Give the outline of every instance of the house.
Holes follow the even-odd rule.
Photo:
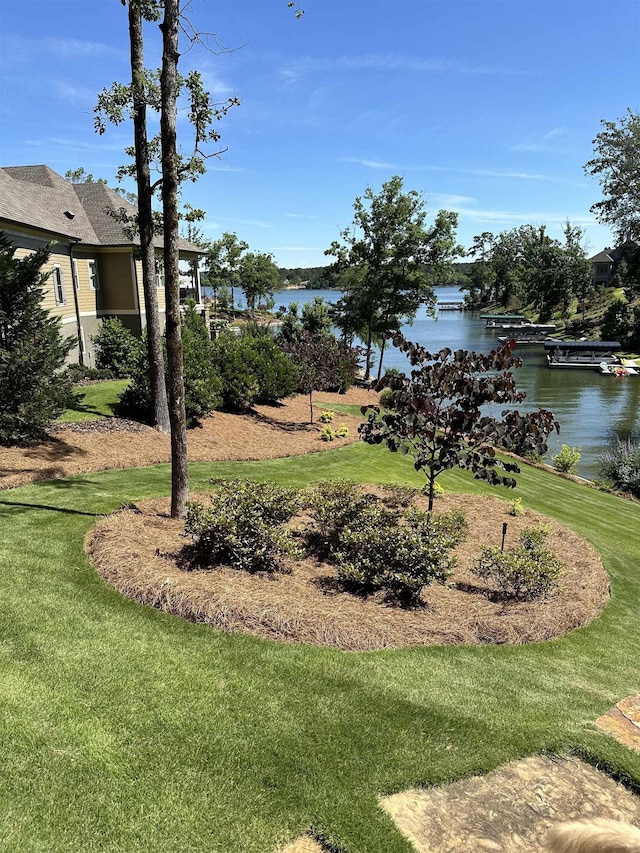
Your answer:
[[[602,286],[605,287],[610,285],[618,269],[620,263],[625,256],[632,252],[636,252],[640,246],[636,241],[628,240],[617,248],[606,248],[591,258],[589,259],[592,266],[592,283],[594,287]]]
[[[61,317],[63,332],[78,341],[68,360],[95,366],[95,358],[91,337],[99,330],[103,317],[118,317],[135,335],[140,335],[145,325],[145,305],[138,243],[128,237],[114,214],[123,209],[127,214],[136,215],[136,209],[101,181],[73,184],[45,165],[0,168],[0,228],[17,248],[16,256],[21,257],[42,246],[49,244],[51,255],[43,271],[50,273],[45,288],[44,305],[52,314]],[[199,247],[180,239],[180,259],[189,262],[191,283],[181,280],[181,292],[201,302],[197,260],[203,253]],[[162,324],[165,316],[164,277],[162,271],[162,240],[156,238],[158,304]]]

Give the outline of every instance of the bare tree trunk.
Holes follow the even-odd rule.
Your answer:
[[[177,100],[179,89],[177,68],[179,57],[178,48],[179,14],[178,0],[165,0],[164,4],[162,69],[161,76],[161,137],[163,182],[162,189],[164,227],[164,250],[165,284],[167,304],[167,346],[169,377],[169,411],[171,426],[171,452],[172,476],[171,517],[183,517],[186,513],[186,506],[189,496],[186,425],[179,292],[179,247],[178,192],[179,188],[176,127]]]
[[[160,432],[169,433],[170,426],[165,377],[162,337],[159,315],[156,283],[155,256],[153,245],[153,226],[152,199],[146,117],[146,100],[143,49],[142,18],[139,0],[130,0],[128,9],[132,79],[133,116],[138,204],[138,226],[139,230],[145,310],[152,410],[152,426]]]
[[[379,361],[377,376],[377,381],[379,382],[381,378],[382,372],[383,359],[385,350],[386,342],[386,337],[383,336],[381,345]]]

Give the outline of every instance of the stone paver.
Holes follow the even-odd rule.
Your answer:
[[[640,694],[634,694],[621,700],[608,712],[596,720],[595,725],[600,729],[615,738],[630,749],[640,753]]]
[[[577,818],[604,817],[640,825],[640,799],[600,771],[577,759],[564,759],[538,756],[511,763],[492,773],[458,781],[446,786],[428,789],[414,789],[384,798],[380,802],[419,853],[450,853],[494,851],[502,853],[543,853],[542,838],[552,824]]]

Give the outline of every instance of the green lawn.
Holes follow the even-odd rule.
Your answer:
[[[76,386],[75,391],[82,396],[76,406],[63,412],[57,421],[66,423],[100,419],[113,416],[115,407],[119,396],[127,386],[129,380],[109,380],[86,386]]]
[[[600,551],[612,579],[613,598],[602,616],[589,626],[557,641],[521,647],[430,647],[387,652],[348,653],[223,634],[124,600],[95,575],[83,550],[83,538],[99,516],[123,503],[170,491],[168,466],[93,474],[0,492],[1,635],[0,798],[0,851],[187,851],[267,853],[309,828],[348,853],[410,853],[411,848],[377,806],[378,794],[421,784],[430,785],[493,769],[510,759],[547,751],[575,750],[640,790],[640,758],[595,730],[590,723],[620,697],[639,689],[640,506],[527,467],[515,492],[527,506],[552,515],[576,529]],[[200,489],[208,476],[249,476],[302,485],[317,477],[346,476],[367,482],[419,481],[407,460],[380,447],[352,445],[320,454],[260,463],[195,464],[191,468],[193,488]],[[447,489],[481,493],[489,489],[458,471],[441,480]],[[494,491],[508,500],[514,492]]]

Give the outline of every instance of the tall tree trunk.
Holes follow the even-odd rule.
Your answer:
[[[156,283],[155,256],[153,245],[153,227],[152,198],[146,117],[145,75],[143,51],[142,18],[139,0],[130,0],[128,10],[132,80],[132,92],[138,207],[138,225],[139,229],[146,325],[152,411],[152,426],[160,432],[170,433],[170,424],[166,388],[161,328],[159,315]]]
[[[386,337],[383,336],[380,351],[380,355],[377,376],[377,381],[379,382],[381,378],[382,372],[383,359],[385,350],[386,342]]]
[[[171,427],[171,456],[172,476],[171,517],[183,517],[186,513],[186,506],[189,496],[186,425],[179,292],[179,239],[178,196],[179,185],[176,128],[177,101],[179,89],[177,68],[179,57],[178,48],[179,14],[178,0],[164,0],[164,19],[161,27],[163,36],[163,47],[161,81],[161,137],[163,182],[162,191],[164,230],[164,250],[165,284],[167,304],[167,347],[169,378],[169,411]]]

